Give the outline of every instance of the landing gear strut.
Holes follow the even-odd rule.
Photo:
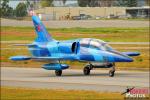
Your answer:
[[[109,70],[109,75],[110,77],[114,77],[115,71],[115,63],[113,63],[113,67],[112,65],[110,72]]]
[[[62,74],[62,70],[55,70],[56,77],[57,76],[61,76]]]
[[[84,75],[90,75],[90,70],[92,69],[91,65],[86,65],[83,70]]]

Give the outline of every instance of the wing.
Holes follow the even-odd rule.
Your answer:
[[[63,56],[65,57],[37,57],[23,56],[13,56],[9,58],[10,60],[17,61],[31,60],[33,59],[34,60],[78,60],[76,59],[74,58],[76,57],[72,57],[70,56],[71,57],[65,56],[67,57]]]
[[[30,60],[32,59],[37,60],[62,60],[64,58],[54,57],[37,57],[23,56],[13,56],[9,58],[10,60],[17,61]]]
[[[36,44],[13,44],[13,46],[36,46]]]
[[[138,52],[121,52],[124,54],[130,56],[139,56],[141,54]]]
[[[8,59],[15,61],[19,61],[30,60],[32,58],[28,56],[13,56]]]

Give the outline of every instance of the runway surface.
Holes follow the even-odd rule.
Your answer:
[[[1,67],[1,85],[4,86],[11,86],[24,87],[41,88],[60,89],[66,89],[85,90],[103,91],[120,92],[124,92],[127,86],[131,86],[143,88],[148,88],[149,86],[149,72],[127,71],[116,71],[115,77],[109,77],[108,74],[109,69],[107,70],[93,70],[91,71],[91,75],[87,76],[84,76],[82,70],[76,70],[70,69],[64,70],[62,76],[60,77],[55,76],[55,75],[54,71],[48,71],[41,68],[23,68],[5,67]]]
[[[149,21],[138,21],[134,20],[130,21],[131,20],[80,20],[76,21],[78,20],[62,21],[56,21],[58,20],[53,21],[49,20],[51,21],[41,21],[47,26],[45,27],[52,28],[71,28],[76,27],[89,28],[104,27],[149,27]],[[33,28],[33,22],[31,21],[26,21],[22,20],[22,21],[6,19],[1,19],[1,26],[17,26],[21,27],[32,26]]]

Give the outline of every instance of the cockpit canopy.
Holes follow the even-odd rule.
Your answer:
[[[80,40],[80,44],[82,47],[93,48],[94,49],[108,51],[113,50],[113,48],[111,47],[105,42],[101,40],[89,38],[85,38]]]

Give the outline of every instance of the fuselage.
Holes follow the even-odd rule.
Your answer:
[[[32,43],[36,46],[29,46],[29,49],[34,57],[52,57],[63,58],[63,60],[76,60],[80,61],[95,62],[103,63],[112,62],[130,62],[134,61],[128,56],[120,52],[119,52],[112,48],[105,42],[104,41],[90,38],[82,38],[80,39],[71,40],[65,41],[58,41],[54,40],[46,43],[43,42],[43,43],[36,42]]]
[[[120,52],[116,50],[111,47],[105,42],[101,40],[90,38],[83,38],[72,40],[62,41],[58,41],[52,38],[51,34],[49,34],[44,25],[37,16],[32,16],[33,23],[35,30],[37,36],[32,44],[25,44],[23,45],[28,47],[30,52],[31,52],[31,56],[27,56],[23,55],[13,56],[9,58],[10,60],[17,61],[22,61],[33,60],[47,62],[41,67],[47,70],[55,70],[55,74],[58,76],[61,76],[62,72],[62,70],[66,69],[70,67],[69,65],[64,63],[65,62],[59,62],[63,60],[76,61],[74,60],[79,61],[87,62],[90,63],[83,68],[84,75],[89,75],[91,70],[94,68],[111,68],[111,70],[109,72],[109,76],[112,77],[114,76],[115,70],[115,62],[131,62],[134,60],[128,56],[137,56],[141,54],[138,52]],[[98,65],[97,65],[93,63],[98,63]]]

